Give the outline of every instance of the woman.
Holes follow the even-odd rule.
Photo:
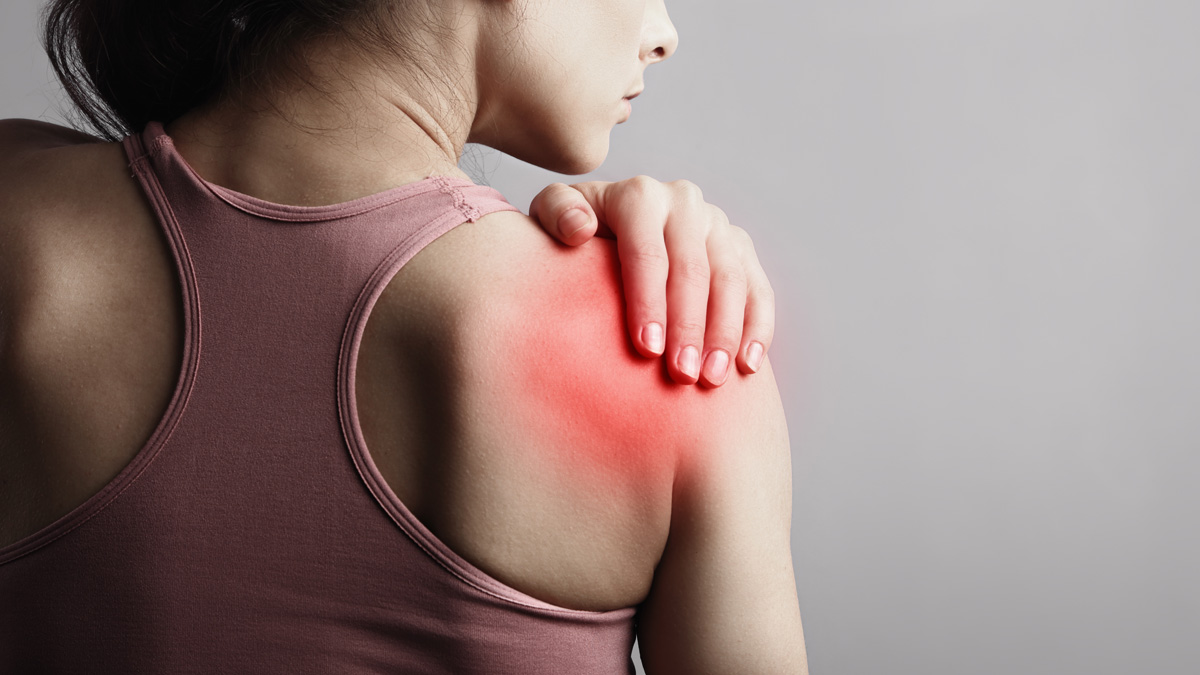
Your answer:
[[[756,363],[770,339],[754,322],[741,338],[741,298],[733,292],[714,295],[710,333],[684,313],[708,289],[683,272],[669,275],[665,344],[643,328],[663,311],[651,288],[654,270],[635,267],[628,313],[623,306],[617,251],[636,254],[650,237],[631,214],[668,222],[662,241],[685,272],[702,245],[727,278],[734,230],[717,227],[708,243],[671,222],[720,221],[688,183],[665,187],[644,177],[614,185],[580,185],[597,216],[617,228],[618,241],[561,249],[493,189],[475,185],[456,167],[464,142],[481,142],[551,170],[575,174],[595,170],[644,68],[675,51],[675,31],[660,0],[334,0],[194,2],[58,0],[50,7],[47,35],[52,59],[87,116],[118,144],[38,123],[5,123],[0,268],[4,549],[0,553],[0,671],[627,673],[635,633],[647,673],[806,672],[804,645],[789,548],[790,472],[786,424],[768,362]],[[557,216],[575,199],[561,187],[530,210]],[[80,88],[86,75],[99,101]]]

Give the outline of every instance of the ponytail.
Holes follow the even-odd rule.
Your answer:
[[[141,130],[150,121],[169,122],[254,75],[259,70],[290,54],[298,39],[344,25],[344,20],[370,3],[363,0],[52,0],[43,13],[43,44],[55,73],[86,123],[110,142]]]

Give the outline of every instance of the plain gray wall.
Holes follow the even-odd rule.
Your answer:
[[[753,237],[778,296],[778,329],[771,355],[788,412],[794,463],[793,553],[813,674],[1099,674],[1200,672],[1199,498],[1200,393],[1200,2],[1137,0],[956,0],[787,2],[668,0],[681,45],[673,60],[649,70],[631,120],[615,128],[604,168],[588,176],[555,175],[487,149],[470,153],[463,165],[522,208],[547,183],[621,179],[644,173],[662,180],[691,179]],[[58,98],[35,40],[33,0],[15,0],[0,6],[1,117],[48,117]]]

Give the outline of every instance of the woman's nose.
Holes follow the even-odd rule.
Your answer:
[[[647,65],[665,60],[671,56],[676,51],[678,44],[678,34],[668,15],[665,5],[664,0],[649,0],[647,5],[641,57],[644,61],[648,61]]]

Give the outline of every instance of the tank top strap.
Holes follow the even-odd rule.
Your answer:
[[[160,192],[167,192],[176,198],[192,191],[202,199],[216,198],[230,206],[251,216],[282,222],[325,222],[351,218],[435,191],[449,198],[449,206],[461,213],[466,222],[474,222],[483,215],[500,210],[519,211],[497,189],[454,176],[431,175],[422,180],[342,203],[322,206],[299,206],[278,204],[263,200],[211,183],[200,176],[175,149],[173,140],[166,132],[162,123],[151,121],[140,134],[133,134],[122,140],[135,178],[152,171],[161,186]]]

